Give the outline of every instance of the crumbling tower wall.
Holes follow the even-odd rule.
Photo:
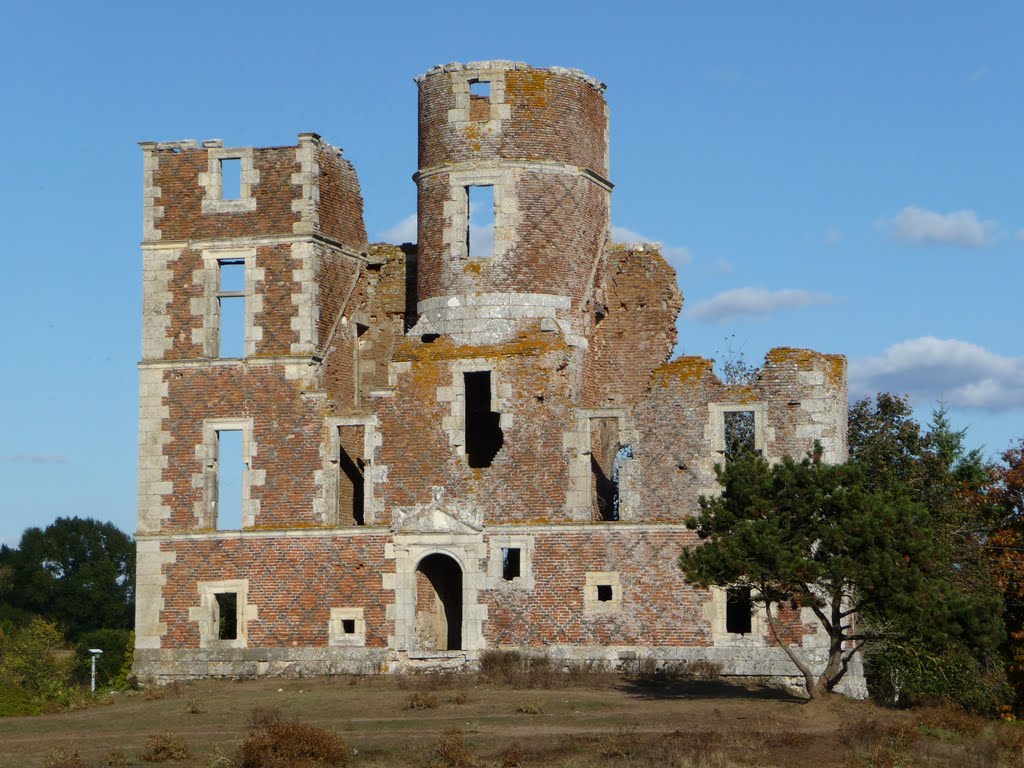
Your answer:
[[[588,322],[582,310],[592,298],[595,276],[602,265],[609,228],[608,115],[603,95],[604,85],[575,70],[531,68],[525,64],[495,61],[435,68],[419,78],[419,169],[415,176],[418,189],[418,309],[426,328],[470,342],[505,340],[520,321],[529,318],[556,320],[567,334],[585,335]],[[472,189],[491,186],[494,200],[493,249],[489,255],[473,253],[468,239]],[[489,95],[475,95],[472,90],[483,85]]]

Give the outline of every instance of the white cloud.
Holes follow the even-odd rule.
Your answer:
[[[402,220],[392,227],[381,232],[379,237],[382,241],[394,244],[415,243],[418,237],[417,228],[417,215],[413,213]]]
[[[884,219],[879,222],[880,226],[887,228],[893,238],[907,242],[927,244],[956,245],[975,248],[991,243],[995,229],[995,222],[988,220],[980,220],[974,211],[966,209],[944,214],[931,211],[915,206],[907,206],[894,217],[890,219]]]
[[[850,368],[850,387],[852,397],[866,397],[882,391],[906,394],[919,401],[943,401],[951,406],[998,411],[1024,406],[1024,357],[1004,357],[967,341],[922,337],[904,341],[889,347],[881,356],[852,362]]]
[[[719,322],[739,316],[767,314],[781,309],[790,309],[805,306],[836,303],[840,299],[829,294],[793,289],[770,291],[763,289],[746,287],[723,292],[706,301],[700,302],[686,313],[692,318],[709,320]]]
[[[612,225],[611,230],[611,236],[614,243],[651,243],[658,244],[661,248],[661,253],[669,263],[678,268],[691,262],[691,256],[687,248],[678,246],[669,246],[654,238],[646,236],[628,228]]]
[[[67,457],[59,455],[22,455],[3,456],[1,460],[4,463],[52,464],[65,464],[69,463]]]

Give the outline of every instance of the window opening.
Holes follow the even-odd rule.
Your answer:
[[[467,232],[467,255],[471,258],[487,258],[493,256],[495,214],[493,186],[468,186],[466,189],[468,202],[467,219],[468,223]]]
[[[241,199],[241,158],[223,158],[220,162],[222,181],[222,200],[234,200]]]
[[[621,463],[632,456],[632,447],[620,445],[619,422],[617,418],[592,418],[590,422],[591,436],[591,449],[590,458],[592,477],[592,505],[595,521],[619,521],[619,472]]]
[[[491,86],[490,81],[472,80],[469,82],[470,94],[470,121],[486,121],[490,119],[490,108]]]
[[[237,593],[230,592],[215,594],[218,612],[218,640],[236,640],[238,636],[237,615]]]
[[[344,634],[350,635],[355,634],[355,619],[342,619],[342,630]]]
[[[489,467],[503,445],[503,433],[500,427],[500,414],[491,411],[491,371],[486,371],[464,372],[465,404],[465,449],[469,466],[475,468]]]
[[[215,514],[216,526],[218,530],[239,530],[242,526],[243,486],[246,468],[243,452],[243,430],[217,430],[217,486]]]
[[[749,588],[739,587],[727,588],[726,595],[726,631],[731,634],[745,635],[751,632],[752,624],[752,607],[751,592]]]
[[[733,460],[745,454],[751,454],[756,452],[755,445],[755,416],[754,411],[726,411],[724,415],[724,452],[727,460]]]
[[[339,511],[338,518],[342,523],[361,525],[365,524],[364,513],[365,462],[362,457],[364,440],[364,426],[340,426],[338,430],[339,440],[338,463],[338,497]]]
[[[613,589],[611,584],[599,584],[597,587],[597,598],[599,602],[609,602],[613,600]]]
[[[245,356],[245,303],[246,299],[245,284],[245,261],[236,259],[218,261],[218,287],[217,296],[219,317],[218,332],[218,356],[224,358],[240,358]]]
[[[355,325],[355,336],[356,340],[355,347],[354,401],[356,406],[360,405],[361,401],[362,388],[368,373],[364,368],[363,358],[364,350],[369,346],[369,338],[365,336],[369,326],[357,322]]]
[[[502,578],[506,581],[510,581],[521,576],[521,552],[520,548],[508,547],[510,548],[502,548]]]

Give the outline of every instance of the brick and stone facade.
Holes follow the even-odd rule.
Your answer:
[[[357,173],[338,148],[307,132],[291,147],[225,148],[221,141],[144,143],[144,307],[140,402],[137,633],[136,671],[145,678],[388,671],[474,664],[485,649],[512,648],[567,660],[713,660],[726,674],[792,677],[796,671],[756,616],[744,633],[727,626],[725,592],[688,586],[676,564],[679,552],[697,543],[683,523],[702,495],[717,493],[714,466],[725,459],[729,416],[740,412],[751,421],[753,446],[770,460],[806,454],[818,440],[831,462],[846,459],[846,365],[843,357],[790,348],[772,349],[756,382],[725,385],[704,358],[671,358],[682,296],[657,244],[611,244],[607,109],[602,84],[578,71],[497,61],[438,67],[419,77],[418,245],[367,244]],[[493,188],[493,250],[484,256],[471,251],[469,196],[477,185]],[[811,613],[782,611],[788,637],[810,655],[826,652]],[[237,510],[225,506],[227,433],[239,436]],[[855,694],[863,685],[857,664],[846,685]]]

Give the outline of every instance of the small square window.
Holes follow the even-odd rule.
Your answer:
[[[491,85],[490,81],[478,80],[472,80],[470,83],[470,92],[471,96],[479,97],[489,99],[491,94]]]
[[[609,602],[613,600],[613,587],[609,584],[599,584],[597,587],[597,600],[600,602]]]
[[[342,632],[347,635],[354,635],[356,630],[356,624],[355,619],[343,619],[341,623],[342,623]]]

